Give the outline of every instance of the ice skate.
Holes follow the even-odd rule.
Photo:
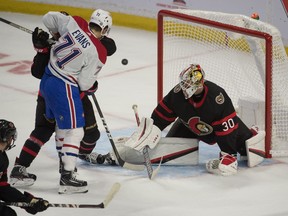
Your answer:
[[[79,154],[78,156],[81,160],[94,164],[103,164],[105,160],[105,158],[103,157],[104,156],[95,152],[93,152],[89,154]]]
[[[75,172],[71,171],[62,170],[60,182],[60,187],[58,193],[61,194],[65,194],[80,193],[84,193],[88,192],[87,182],[76,178],[77,177]]]
[[[109,153],[105,155],[99,154],[95,152],[93,152],[89,154],[79,154],[79,156],[78,156],[81,160],[94,164],[105,164],[114,165],[116,164],[114,159],[111,157],[110,153]]]
[[[112,153],[114,152],[111,152],[105,155],[102,156],[105,158],[104,164],[115,165],[117,165],[115,157],[116,156]]]
[[[10,182],[9,182],[12,186],[17,187],[22,187],[29,186],[33,185],[37,178],[36,175],[29,173],[26,171],[26,167],[19,165],[15,165],[11,172],[10,177]]]

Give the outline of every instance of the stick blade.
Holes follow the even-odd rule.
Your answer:
[[[124,168],[135,171],[143,171],[145,168],[145,166],[141,164],[132,164],[127,162],[123,162],[125,163],[121,166]]]
[[[103,202],[103,208],[106,208],[111,201],[114,197],[117,192],[119,191],[121,186],[120,183],[117,182],[116,184],[115,182],[110,190],[110,191],[107,195],[104,201]]]
[[[162,163],[163,157],[161,157],[161,160],[157,167],[153,172],[151,178],[152,181],[157,175],[161,167]]]

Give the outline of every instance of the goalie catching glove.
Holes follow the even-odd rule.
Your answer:
[[[153,125],[153,119],[143,117],[141,120],[140,124],[137,131],[134,132],[130,138],[126,141],[125,146],[129,147],[141,152],[145,146],[147,146],[151,149],[153,149],[157,144],[160,140],[161,136],[161,131],[157,126]]]

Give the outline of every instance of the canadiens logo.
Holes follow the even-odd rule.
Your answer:
[[[173,93],[177,93],[181,91],[181,89],[180,84],[179,84],[175,86],[173,91],[175,92]]]
[[[186,122],[185,125],[190,128],[189,129],[197,135],[200,136],[202,136],[210,134],[213,132],[213,128],[208,124],[202,121],[201,121],[199,117],[193,117],[189,119],[188,124]]]
[[[216,103],[219,104],[223,104],[225,100],[225,99],[222,93],[220,93],[215,99]]]

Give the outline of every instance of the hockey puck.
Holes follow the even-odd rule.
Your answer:
[[[124,65],[127,65],[128,64],[128,60],[126,59],[122,59],[121,63]]]

